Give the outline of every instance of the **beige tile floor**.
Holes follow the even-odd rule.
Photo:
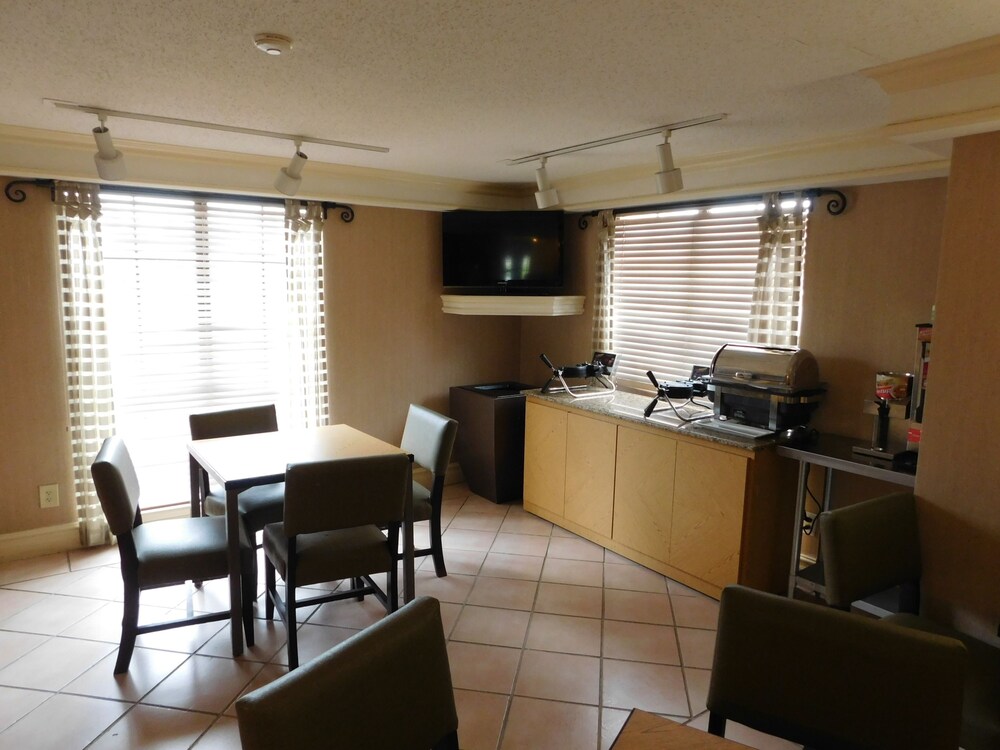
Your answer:
[[[714,647],[717,602],[525,512],[519,505],[496,505],[456,485],[446,489],[444,542],[449,576],[436,579],[429,557],[418,560],[416,591],[440,599],[460,720],[460,744],[466,750],[607,749],[633,706],[706,728],[705,701]],[[259,601],[255,648],[233,660],[225,623],[187,627],[141,636],[128,675],[112,675],[120,631],[121,584],[115,547],[53,555],[0,565],[0,750],[144,748],[239,749],[234,700],[287,672],[283,625],[266,621]],[[300,612],[300,658],[308,660],[384,616],[383,610],[369,599],[328,604]],[[142,616],[153,622],[186,612],[226,608],[228,600],[226,581],[213,581],[196,591],[190,584],[143,593]],[[798,747],[731,724],[727,735],[755,748],[782,750]]]

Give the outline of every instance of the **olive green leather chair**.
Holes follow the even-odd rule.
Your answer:
[[[441,511],[445,474],[450,461],[458,429],[458,422],[422,406],[410,404],[400,447],[414,457],[414,463],[430,471],[432,482],[429,488],[413,480],[413,495],[414,521],[430,521],[430,547],[415,550],[414,556],[432,555],[437,577],[447,576],[442,544]]]
[[[385,455],[295,464],[287,467],[283,522],[266,525],[264,532],[266,599],[266,617],[272,619],[276,608],[287,629],[289,669],[298,667],[296,608],[372,594],[391,612],[398,607],[398,570],[396,554],[410,479],[410,458],[404,452]],[[303,600],[297,600],[296,587],[349,579],[351,587]],[[386,591],[381,590],[370,576],[386,572]],[[278,594],[276,573],[284,580],[285,598]]]
[[[114,673],[127,672],[138,635],[182,626],[230,619],[230,611],[215,612],[157,624],[138,626],[139,598],[142,590],[178,584],[191,580],[203,581],[228,576],[226,520],[219,517],[179,518],[143,524],[139,505],[140,489],[134,466],[124,442],[116,435],[105,440],[91,467],[92,476],[101,505],[111,531],[117,538],[124,589],[124,609],[121,640]],[[255,594],[250,582],[253,552],[246,539],[241,538],[243,597],[252,599]],[[247,643],[251,647],[254,642],[251,611],[244,606],[243,624]]]
[[[191,440],[210,439],[278,431],[275,406],[268,405],[189,415]],[[255,486],[240,493],[238,505],[240,517],[249,531],[261,531],[266,524],[280,521],[282,510],[284,482],[274,484]],[[200,506],[192,509],[192,515],[226,515],[226,492],[221,488],[211,486],[206,472],[199,467],[201,474]]]
[[[845,613],[817,604],[798,601],[740,586],[729,586],[722,592],[715,654],[707,700],[710,733],[724,737],[727,719],[817,750],[957,750],[959,743],[963,684],[968,652],[960,641]]]
[[[964,750],[1000,749],[1000,648],[919,615],[921,562],[916,504],[912,493],[902,492],[868,500],[821,514],[819,520],[821,548],[825,577],[825,599],[833,607],[848,611],[854,602],[898,585],[901,589],[899,613],[883,618],[886,622],[961,640],[969,653],[969,664],[966,676],[961,739]]]
[[[210,439],[278,431],[275,406],[271,405],[250,407],[189,415],[189,426],[192,440]],[[262,531],[267,524],[281,521],[284,501],[284,482],[250,487],[238,495],[238,514],[247,537],[256,544],[257,533]],[[192,516],[226,516],[226,494],[223,488],[211,486],[207,472],[198,465],[198,485],[192,493]],[[250,579],[255,593],[257,585],[256,557]]]
[[[242,750],[273,750],[277,748],[322,748],[352,750],[458,750],[458,721],[438,600],[422,596],[296,670],[240,698],[236,704]]]

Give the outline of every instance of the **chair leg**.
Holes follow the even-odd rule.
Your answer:
[[[251,568],[255,568],[254,562],[256,558],[255,551],[251,548],[242,553],[241,576],[242,616],[246,647],[253,647],[255,641],[253,624],[254,614],[254,605],[256,597],[256,576],[247,575]]]
[[[726,718],[714,712],[710,712],[709,715],[708,732],[716,736],[721,737],[725,737]]]
[[[387,574],[386,581],[386,595],[388,607],[387,608],[389,613],[395,612],[399,607],[399,579],[398,566],[393,560],[393,566]]]
[[[363,588],[365,584],[363,578],[359,577],[351,578],[351,585],[353,589],[359,589]],[[356,600],[361,603],[364,599],[364,592],[356,596]]]
[[[269,558],[265,558],[265,585],[266,589],[265,596],[265,615],[268,620],[273,620],[274,608],[274,599],[276,596],[276,574],[274,565]]]
[[[431,515],[430,521],[431,541],[431,548],[435,571],[437,577],[446,577],[447,573],[444,558],[442,542],[441,538],[442,534],[441,525],[441,514],[440,503],[434,509]]]
[[[389,613],[395,612],[399,605],[399,561],[396,554],[391,554],[392,563],[386,574],[386,608]],[[388,547],[391,552],[398,549],[400,533],[400,524],[391,524],[386,530]]]
[[[290,672],[299,666],[296,621],[296,611],[295,588],[293,577],[290,570],[286,579],[285,618],[285,623],[287,634],[288,667]]]
[[[136,640],[138,627],[139,601],[139,590],[137,585],[130,585],[126,582],[124,594],[123,608],[122,631],[118,656],[114,670],[114,674],[120,674],[128,671]]]

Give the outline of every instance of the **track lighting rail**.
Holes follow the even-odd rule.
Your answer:
[[[83,105],[62,100],[46,99],[43,100],[59,108],[84,112],[106,118],[111,117],[154,122],[165,124],[227,132],[292,141],[383,153],[389,153],[389,148],[385,147],[335,140],[317,138],[294,134],[213,123],[110,109],[91,105]]]
[[[596,140],[552,150],[538,153],[528,156],[507,160],[507,164],[512,166],[540,160],[538,159],[568,154],[647,136],[655,135],[722,120],[726,118],[727,114],[721,113],[713,115],[696,118]]]

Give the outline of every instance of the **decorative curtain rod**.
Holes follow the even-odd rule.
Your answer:
[[[764,194],[733,196],[717,199],[708,199],[692,201],[627,207],[613,209],[614,215],[643,211],[673,210],[739,203],[755,200],[760,200]],[[783,198],[790,198],[798,194],[814,200],[830,195],[826,205],[828,213],[835,216],[843,214],[847,207],[847,197],[842,191],[831,188],[813,188],[799,191],[778,191],[779,196]],[[599,209],[582,214],[578,220],[578,226],[582,231],[588,228],[590,218],[598,216]]]
[[[102,185],[99,190],[107,192],[124,192],[147,195],[161,195],[202,199],[211,199],[240,202],[249,202],[282,205],[289,199],[283,198],[228,194],[224,193],[137,187],[131,187],[120,185]],[[28,198],[24,190],[16,186],[23,185],[32,185],[49,188],[51,200],[55,200],[55,179],[29,179],[9,181],[5,186],[4,193],[8,200],[15,203],[22,203]],[[320,202],[325,221],[329,209],[340,209],[340,219],[345,223],[351,223],[355,216],[354,209],[350,205],[327,201]]]

